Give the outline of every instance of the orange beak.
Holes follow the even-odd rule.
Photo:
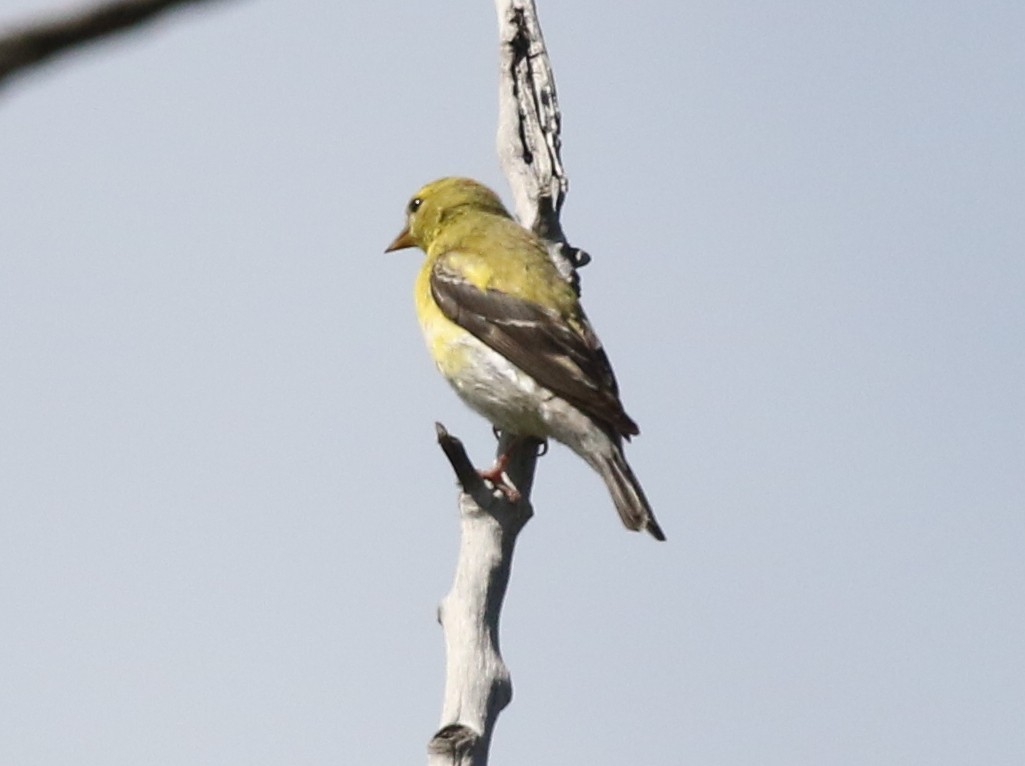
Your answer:
[[[407,225],[399,234],[390,245],[386,248],[384,252],[390,252],[415,246],[416,244],[411,235]]]

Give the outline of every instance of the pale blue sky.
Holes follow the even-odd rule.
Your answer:
[[[561,447],[540,462],[535,517],[521,537],[502,629],[516,697],[497,725],[494,765],[1009,765],[1025,764],[1025,95],[1025,5],[1007,2],[539,3],[564,110],[564,158],[573,183],[563,220],[571,240],[595,257],[582,274],[586,306],[614,361],[626,406],[643,430],[628,452],[670,539],[663,545],[623,530],[598,478]],[[496,21],[489,2],[257,2],[200,8],[53,64],[0,90],[0,765],[16,766],[416,764],[439,720],[443,657],[434,611],[452,575],[457,535],[453,478],[432,437],[436,419],[464,438],[479,463],[491,457],[490,429],[457,401],[429,364],[411,308],[417,253],[381,253],[401,225],[404,202],[423,181],[454,173],[476,176],[509,197],[495,158]],[[59,2],[5,0],[0,20],[19,19]]]

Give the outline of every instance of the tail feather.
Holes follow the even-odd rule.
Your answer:
[[[614,448],[598,458],[596,467],[607,485],[617,510],[624,525],[631,530],[645,530],[658,540],[663,542],[666,538],[655,518],[650,505],[638,481],[619,448]]]

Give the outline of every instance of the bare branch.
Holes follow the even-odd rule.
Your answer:
[[[439,606],[438,617],[444,631],[446,654],[446,678],[441,727],[428,744],[429,765],[439,766],[482,766],[487,763],[491,736],[497,716],[513,697],[510,675],[499,650],[499,618],[509,580],[516,537],[534,513],[527,499],[532,484],[537,442],[501,440],[499,450],[511,450],[507,474],[520,493],[520,499],[512,503],[501,490],[486,485],[472,465],[460,441],[448,433],[441,424],[436,424],[440,444],[453,466],[463,490],[459,499],[461,526],[459,558],[452,588]]]
[[[15,73],[27,69],[83,44],[117,33],[133,29],[173,8],[203,3],[211,0],[114,0],[29,23],[9,26],[0,35],[0,85]]]
[[[496,0],[499,23],[500,53],[499,125],[497,143],[499,158],[513,192],[516,212],[521,222],[548,242],[551,255],[563,276],[580,290],[575,270],[590,261],[588,254],[569,245],[561,227],[559,216],[570,184],[561,159],[561,118],[554,77],[538,19],[534,0]]]
[[[487,493],[483,480],[472,464],[461,441],[456,437],[452,436],[440,422],[435,424],[439,444],[449,461],[464,492],[474,497],[483,498],[482,493]]]
[[[427,748],[431,766],[487,766],[491,737],[499,714],[512,698],[511,676],[499,652],[499,622],[501,607],[508,584],[516,538],[533,513],[529,500],[540,443],[502,435],[497,454],[510,456],[505,473],[520,496],[516,502],[481,480],[461,444],[438,424],[439,441],[463,488],[459,501],[461,532],[459,556],[453,586],[438,610],[446,645],[446,677],[441,726]],[[558,218],[569,185],[560,158],[560,117],[553,78],[533,0],[495,0],[499,23],[500,59],[498,153],[515,198],[518,218],[542,237],[565,279],[577,286],[576,267],[586,262],[587,255],[567,245]]]

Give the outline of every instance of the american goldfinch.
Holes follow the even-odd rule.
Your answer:
[[[623,440],[639,433],[637,425],[624,411],[611,365],[570,284],[560,276],[541,239],[515,221],[494,192],[472,179],[451,177],[429,183],[414,194],[406,208],[407,224],[385,252],[417,246],[427,254],[415,284],[416,311],[430,352],[442,374],[470,407],[507,434],[544,440],[550,437],[573,449],[604,479],[623,524],[631,530],[645,529],[658,540],[665,539],[641,487],[623,454]]]

